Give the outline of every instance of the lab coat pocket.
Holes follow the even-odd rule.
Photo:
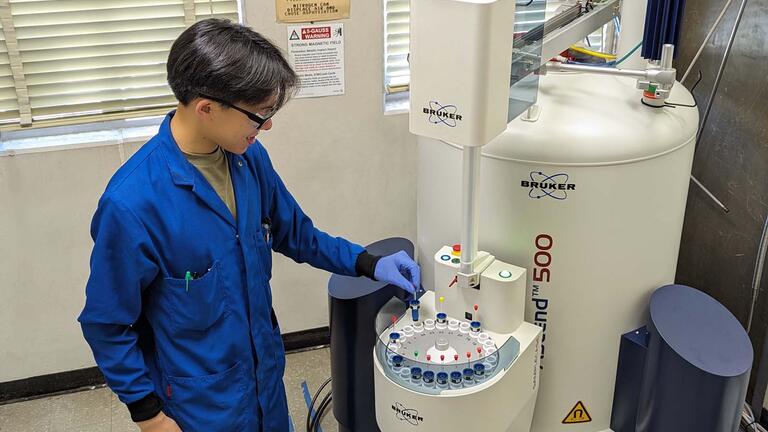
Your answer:
[[[208,329],[218,321],[227,312],[226,297],[220,275],[220,262],[216,261],[202,277],[190,280],[171,278],[165,278],[163,282],[163,296],[166,301],[171,312],[170,320],[176,331],[187,330],[203,331]]]
[[[168,402],[181,427],[185,432],[198,431],[210,432],[215,431],[240,431],[243,427],[244,413],[248,411],[246,405],[246,374],[241,363],[237,362],[230,368],[222,372],[210,375],[194,377],[166,377],[167,381]]]

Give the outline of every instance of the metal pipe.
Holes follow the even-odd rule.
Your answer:
[[[696,178],[695,176],[691,175],[691,180],[710,198],[726,213],[729,213],[729,209],[710,191],[701,183]]]
[[[556,62],[548,62],[545,65],[547,71],[576,72],[581,72],[601,75],[622,76],[644,79],[656,82],[662,84],[673,85],[675,78],[675,74],[673,69],[651,69],[645,70],[623,69],[595,66],[578,65]]]
[[[478,205],[480,174],[481,150],[481,146],[466,146],[463,148],[462,207],[463,215],[462,222],[461,255],[460,272],[464,274],[472,274],[474,271],[474,262],[477,255],[478,245]]]
[[[622,76],[640,78],[646,78],[647,75],[645,70],[620,69],[580,65],[568,64],[556,62],[550,62],[546,64],[547,71],[574,72],[581,72],[602,75]]]
[[[706,106],[704,114],[697,135],[695,147],[695,152],[698,148],[702,134],[707,123],[710,114],[714,99],[716,95],[726,66],[734,43],[736,34],[740,25],[748,0],[742,0],[737,17],[730,35],[725,52],[718,70],[714,85]]]
[[[683,84],[693,69],[694,66],[700,57],[706,45],[710,40],[719,24],[733,0],[727,0],[724,6],[719,15],[712,26],[694,57],[688,67],[680,81]]]
[[[737,17],[730,35],[725,52],[718,70],[713,88],[708,100],[700,126],[697,132],[694,155],[698,150],[702,135],[710,114],[714,99],[717,93],[731,50],[747,4],[747,0],[742,0]],[[731,2],[730,0],[726,4],[715,22],[696,55],[689,66],[681,81],[682,82],[686,79],[702,52],[706,44],[711,37]],[[691,175],[692,180],[714,201],[727,213],[727,208],[710,192]],[[753,302],[757,301],[755,296]],[[764,394],[760,399],[764,399]]]

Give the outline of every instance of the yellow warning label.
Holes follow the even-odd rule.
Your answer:
[[[566,424],[587,423],[592,421],[591,417],[583,403],[579,400],[574,407],[570,411],[567,416],[563,419],[562,423]]]

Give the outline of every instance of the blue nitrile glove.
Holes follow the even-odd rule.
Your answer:
[[[417,263],[409,257],[405,251],[400,251],[392,255],[381,257],[376,264],[374,272],[374,276],[375,280],[389,283],[397,286],[412,294],[420,287],[420,269]]]

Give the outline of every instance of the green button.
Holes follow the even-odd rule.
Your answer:
[[[506,270],[501,270],[503,271],[499,272],[499,276],[506,279],[506,278],[510,278],[512,275],[510,271]]]
[[[459,258],[455,258],[450,261],[454,264],[458,264],[460,263],[460,259]]]

